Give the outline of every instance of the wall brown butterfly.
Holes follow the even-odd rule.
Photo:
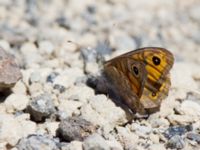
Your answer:
[[[169,72],[172,67],[174,63],[174,59],[173,54],[169,51],[163,48],[153,47],[147,47],[139,49],[123,54],[108,61],[104,63],[104,74],[106,78],[110,85],[109,86],[122,100],[133,112],[137,112],[141,114],[145,114],[160,107],[161,102],[168,94],[171,83],[170,80],[170,76]]]

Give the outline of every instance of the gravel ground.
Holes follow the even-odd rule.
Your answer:
[[[14,86],[10,84],[6,86],[12,89],[8,92],[2,92],[0,99],[0,149],[25,150],[53,150],[124,150],[157,150],[174,149],[195,150],[200,149],[200,37],[200,0],[170,0],[166,1],[154,0],[126,0],[104,0],[100,1],[84,0],[39,0],[0,0],[0,45],[5,51],[13,56],[21,71],[21,75],[15,71],[9,73],[21,78]],[[162,103],[160,110],[147,118],[128,121],[124,110],[103,94],[96,94],[93,88],[87,86],[86,81],[88,77],[98,75],[101,69],[101,62],[103,58],[107,60],[122,53],[138,48],[148,46],[157,46],[166,48],[174,54],[176,60],[171,73],[172,84],[169,95]],[[10,79],[5,78],[6,84]],[[6,85],[0,82],[1,87]]]

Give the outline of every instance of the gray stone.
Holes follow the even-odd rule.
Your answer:
[[[67,141],[71,141],[76,140],[81,141],[83,140],[91,134],[95,132],[96,132],[97,126],[96,126],[85,120],[81,118],[77,117],[71,117],[64,120],[62,120],[57,131],[57,135],[63,139],[63,140]]]
[[[167,147],[174,149],[180,149],[184,148],[185,144],[185,143],[182,137],[178,135],[174,135],[176,136],[171,137],[168,142],[167,145]]]
[[[55,107],[53,103],[53,100],[49,94],[45,93],[33,98],[32,99],[29,104],[27,108],[27,112],[29,112],[31,116],[34,121],[43,121],[53,113],[55,112]]]
[[[185,125],[187,126],[181,125],[183,126],[177,126],[169,127],[164,133],[164,134],[166,138],[170,138],[176,135],[181,135],[179,136],[183,135],[188,132],[193,130],[193,129],[192,125]]]
[[[20,139],[19,143],[15,146],[19,149],[17,150],[41,150],[39,149],[48,150],[57,150],[60,148],[57,145],[58,141],[47,136],[41,135],[31,135],[25,138]]]
[[[188,133],[187,136],[187,138],[193,141],[196,141],[199,145],[200,143],[200,134],[194,133]]]

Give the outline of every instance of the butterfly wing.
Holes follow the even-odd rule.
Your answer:
[[[171,85],[170,79],[169,77],[169,73],[163,80],[163,82],[161,86],[158,90],[154,90],[154,92],[151,92],[153,91],[149,88],[144,87],[146,88],[144,88],[143,93],[140,99],[141,103],[143,104],[144,108],[150,109],[153,108],[157,108],[159,107],[162,100],[168,96],[169,89]],[[146,84],[149,84],[148,81]],[[144,85],[146,86],[148,85]]]
[[[169,88],[171,84],[169,74],[169,72],[172,67],[174,62],[174,58],[172,53],[167,50],[163,48],[152,47],[148,47],[146,48],[138,49],[134,51],[132,51],[121,56],[122,58],[123,56],[130,57],[137,61],[144,62],[145,64],[145,68],[147,72],[147,79],[144,88],[142,97],[140,99],[145,108],[151,108],[158,107],[160,104],[161,100],[165,98],[168,94]]]
[[[141,62],[134,61],[132,58],[124,57],[117,58],[112,60],[105,63],[104,68],[104,73],[108,82],[109,82],[109,88],[117,94],[115,95],[119,95],[123,102],[134,112],[138,112],[142,114],[146,113],[145,112],[143,105],[141,104],[139,100],[142,95],[144,87],[145,82],[147,77],[147,73],[145,69],[145,65]]]

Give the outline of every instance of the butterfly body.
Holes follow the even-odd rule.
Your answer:
[[[108,81],[110,81],[111,86],[121,98],[128,107],[134,112],[144,113],[146,110],[150,109],[159,108],[161,102],[168,94],[169,88],[171,84],[170,80],[170,76],[169,72],[172,67],[174,62],[174,58],[171,52],[163,48],[151,47],[146,48],[138,49],[119,56],[112,59],[104,63],[104,72]]]

